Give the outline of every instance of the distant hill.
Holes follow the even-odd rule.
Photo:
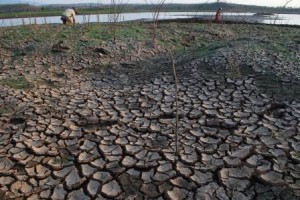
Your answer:
[[[36,2],[32,0],[0,0],[0,5],[11,4],[26,4],[37,5],[41,5],[41,4],[40,2]]]
[[[61,11],[67,7],[74,6],[80,10],[78,11],[85,14],[96,13],[105,13],[109,12],[109,4],[103,4],[89,3],[68,5],[68,4],[49,5],[33,4],[29,2],[36,2],[32,0],[0,0],[0,18],[12,17],[17,16],[22,12],[25,17],[27,12],[31,12],[35,13],[36,10],[39,14],[39,16],[45,16],[58,15]],[[167,11],[172,12],[188,12],[186,11],[195,12],[203,12],[210,11],[214,12],[220,7],[222,7],[224,12],[242,12],[261,13],[265,13],[300,14],[300,8],[295,8],[271,7],[267,7],[247,5],[226,3],[206,3],[204,4],[164,4],[161,10],[163,12]],[[148,12],[153,10],[153,6],[145,4],[129,4],[124,7],[124,12]],[[15,3],[19,3],[22,2],[22,4],[12,4]]]
[[[18,4],[25,3],[21,0],[1,0],[0,3],[1,4]]]
[[[252,13],[260,12],[264,12],[285,13],[292,13],[299,14],[300,12],[300,8],[293,8],[273,7],[259,6],[251,5],[247,5],[228,3],[206,3],[202,4],[165,4],[162,8],[162,10],[167,11],[215,11],[219,8],[222,7],[224,12],[254,12]],[[147,10],[151,9],[151,6],[143,4],[130,4],[126,6],[128,7],[126,8],[131,8],[133,10]]]
[[[0,5],[0,13],[6,13],[19,12],[36,11],[40,9],[39,7],[38,9],[38,7],[27,4],[13,4],[15,5],[7,4],[3,4],[5,5]]]
[[[162,6],[162,11],[173,11],[177,12],[192,11],[198,12],[199,11],[216,11],[219,7],[223,7],[224,12],[251,12],[255,13],[260,12],[264,12],[285,13],[289,13],[300,14],[300,8],[293,8],[273,7],[259,6],[228,3],[204,3],[202,4],[166,4]],[[124,10],[135,12],[148,11],[153,10],[153,6],[146,4],[127,4]],[[104,7],[108,7],[110,4],[106,4],[86,3],[80,4],[72,4],[78,8],[87,8]],[[60,4],[55,5],[45,5],[45,8],[53,9],[58,8],[69,7],[72,5]]]

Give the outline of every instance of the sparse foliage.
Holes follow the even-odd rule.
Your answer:
[[[120,16],[124,9],[127,3],[123,3],[125,2],[122,0],[111,0],[110,4],[110,8],[111,12],[108,16],[109,21],[111,24],[111,32],[113,43],[116,43],[116,36],[117,34],[118,24],[120,20]]]
[[[161,10],[163,6],[164,5],[166,0],[159,0],[155,3],[145,0],[145,1],[147,4],[152,6],[151,11],[152,9],[152,22],[153,24],[152,29],[152,33],[153,47],[156,48],[157,33],[158,23],[159,16],[161,12]]]

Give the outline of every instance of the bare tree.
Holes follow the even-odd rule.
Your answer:
[[[286,8],[287,5],[293,1],[294,0],[286,0],[286,2],[283,6],[283,8]],[[276,24],[277,19],[278,21],[279,14],[277,14],[274,20],[274,24]]]
[[[159,0],[155,3],[151,2],[149,2],[146,0],[145,1],[148,5],[152,5],[152,35],[153,45],[155,49],[156,47],[157,34],[158,22],[159,16],[161,12],[161,10],[163,6],[164,5],[166,0]]]
[[[99,0],[97,0],[97,6],[98,10],[102,5],[102,2]],[[97,22],[100,26],[100,16],[98,12],[97,15]]]
[[[179,113],[178,96],[178,80],[176,68],[174,55],[173,54],[171,50],[171,56],[173,72],[174,79],[175,85],[175,98],[176,114],[176,118],[174,134],[175,134],[175,155],[178,155],[179,150],[178,147],[178,131],[179,117]]]
[[[120,20],[120,16],[124,9],[127,3],[126,2],[125,4],[123,0],[111,0],[110,6],[110,10],[111,10],[109,15],[108,16],[109,21],[111,24],[111,32],[113,43],[116,43],[116,39],[118,24]]]

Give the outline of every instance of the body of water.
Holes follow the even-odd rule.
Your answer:
[[[254,13],[223,13],[223,20],[232,20],[241,21],[256,22],[270,24],[281,24],[296,25],[300,25],[300,14],[281,14],[262,17],[263,16],[254,16]],[[61,23],[60,16],[52,16],[48,17],[42,17],[20,18],[4,19],[0,19],[0,27],[16,26],[20,25],[37,24],[54,24]],[[215,12],[161,12],[159,18],[160,19],[168,19],[191,18],[196,17],[202,19],[207,19],[209,20],[214,19]],[[109,14],[100,14],[98,15],[80,15],[76,16],[76,23],[96,23],[111,22]],[[142,13],[125,13],[120,16],[120,21],[145,20],[152,20],[152,12],[144,12]]]

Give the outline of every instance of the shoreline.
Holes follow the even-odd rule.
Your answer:
[[[281,17],[277,17],[282,14],[267,15],[269,16],[263,15],[259,15],[253,14],[249,15],[245,15],[245,13],[228,13],[224,12],[221,19],[225,22],[227,21],[230,22],[230,21],[235,22],[244,22],[259,23],[263,23],[264,20],[268,20],[273,21],[271,20],[278,22],[288,20]],[[205,14],[198,14],[198,12],[194,12],[196,13],[184,14],[178,14],[171,17],[178,16],[178,18],[174,20],[180,20],[180,19],[184,20],[197,18],[203,21],[213,21],[214,19],[214,14],[209,15]],[[43,19],[49,17],[58,17],[61,15],[48,15],[46,16],[32,16],[24,17],[4,18],[0,18],[0,22],[2,20],[10,20],[8,19],[17,20],[15,19],[21,20],[36,19],[38,18],[42,20]],[[82,14],[80,15],[75,16],[80,18],[91,15],[89,14]],[[123,14],[127,14],[132,13],[132,14],[145,13],[146,12],[129,12],[128,13],[124,12]],[[100,14],[90,14],[94,16],[95,16],[99,15],[104,16],[109,14],[107,13],[104,13]],[[169,20],[173,20],[171,19],[159,19],[160,21]],[[293,25],[297,26],[297,24],[283,24],[286,25]],[[180,12],[167,12],[170,13],[182,13]],[[143,20],[141,19],[134,19],[134,21]],[[184,19],[180,17],[182,17],[187,17]],[[150,18],[146,20],[151,20],[151,18]],[[150,13],[152,12],[147,12],[146,13]],[[188,13],[186,12],[181,12],[184,13]],[[104,23],[108,23],[106,22],[101,22]],[[160,13],[163,14],[164,12]],[[122,23],[122,21],[119,22]]]

